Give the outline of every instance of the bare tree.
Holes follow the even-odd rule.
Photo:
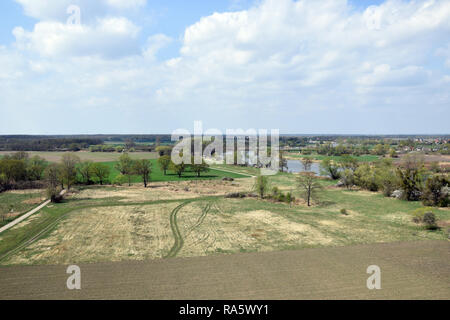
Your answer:
[[[301,163],[305,172],[309,172],[311,171],[312,163],[313,163],[312,159],[308,158],[302,158],[301,161]]]
[[[307,203],[309,208],[310,205],[311,207],[311,200],[316,198],[317,194],[318,193],[316,192],[322,188],[318,180],[313,172],[302,172],[297,179],[298,185],[299,188],[303,197]]]

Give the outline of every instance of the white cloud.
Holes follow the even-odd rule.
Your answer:
[[[122,10],[133,9],[145,6],[148,0],[67,0],[14,0],[23,6],[25,14],[31,17],[41,20],[49,20],[66,21],[67,17],[67,9],[71,4],[80,7],[82,16],[87,18],[94,17],[106,13],[110,10]]]
[[[152,36],[147,39],[147,45],[143,52],[144,56],[148,57],[153,59],[158,51],[165,47],[171,43],[172,43],[173,39],[163,34],[157,34]]]
[[[14,28],[13,33],[16,38],[16,45],[22,49],[28,49],[37,52],[43,56],[72,56],[101,55],[107,57],[114,57],[138,53],[139,47],[136,38],[140,29],[131,22],[125,18],[104,18],[98,20],[95,26],[77,25],[70,25],[58,22],[38,22],[35,26],[33,31],[29,32],[20,27]]]
[[[118,8],[120,9],[133,8],[142,7],[146,5],[147,0],[105,0],[106,4],[112,7]]]
[[[187,127],[194,119],[203,119],[211,127],[277,127],[289,132],[380,132],[449,131],[445,119],[450,117],[450,86],[448,70],[444,66],[449,60],[450,2],[445,0],[425,1],[410,1],[390,0],[364,11],[357,11],[344,0],[266,0],[247,10],[211,14],[185,29],[179,56],[163,61],[156,59],[156,52],[174,40],[163,34],[152,35],[141,48],[136,41],[140,29],[129,20],[105,15],[81,26],[66,26],[63,21],[39,21],[32,31],[15,28],[17,50],[10,48],[0,51],[0,70],[10,70],[0,74],[0,105],[27,111],[41,120],[41,108],[62,119],[68,111],[92,108],[92,118],[81,117],[71,131],[92,131],[163,132],[178,127]],[[37,17],[52,17],[56,6],[32,5],[36,1],[17,0]],[[42,123],[26,123],[37,129],[54,124],[54,132],[68,130],[43,118]],[[109,120],[106,128],[99,128],[95,118],[107,112]],[[0,119],[0,127],[14,131],[9,121]],[[123,9],[114,0],[107,8]],[[65,105],[66,113],[59,115],[60,105]],[[3,69],[13,60],[13,69]],[[428,120],[434,127],[426,127]],[[134,5],[144,5],[138,0]]]

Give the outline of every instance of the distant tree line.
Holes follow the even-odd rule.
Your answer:
[[[0,136],[0,151],[76,151],[87,148],[92,145],[101,144],[103,140],[87,138],[57,138],[37,137],[15,136]]]

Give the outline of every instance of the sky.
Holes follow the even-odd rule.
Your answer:
[[[450,0],[362,0],[225,0],[221,1],[183,0],[5,0],[0,2],[0,134],[138,134],[169,133],[181,127],[193,132],[194,121],[203,121],[203,129],[278,129],[284,134],[450,134]]]

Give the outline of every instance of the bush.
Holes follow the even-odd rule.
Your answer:
[[[272,189],[272,195],[275,199],[276,198],[280,195],[280,189],[279,191],[278,187],[274,186]]]
[[[116,176],[113,181],[113,184],[121,186],[122,185],[126,183],[127,183],[128,180],[126,176],[121,174],[120,174]]]
[[[289,204],[290,204],[295,201],[295,197],[293,196],[291,192],[289,192],[286,194],[285,201]]]
[[[423,217],[423,222],[425,225],[426,229],[431,230],[437,229],[437,220],[435,214],[432,212],[426,212]]]
[[[236,192],[234,193],[230,193],[226,195],[225,194],[225,198],[245,198],[247,195],[245,193],[241,192]]]
[[[424,224],[427,229],[429,230],[433,230],[437,228],[437,220],[435,215],[430,207],[423,207],[425,208],[420,208],[415,210],[413,213],[413,219],[412,217],[413,222],[417,223],[418,224]]]
[[[413,222],[417,223],[418,224],[423,222],[423,220],[425,213],[430,212],[432,212],[432,208],[428,207],[423,207],[425,208],[419,208],[413,211],[412,216],[413,214],[413,219],[412,217]]]
[[[344,208],[343,207],[340,211],[341,214],[344,215],[348,215],[347,210]]]
[[[63,197],[60,193],[60,192],[57,188],[49,187],[47,189],[47,196],[51,201],[53,203],[58,203],[62,202],[63,198]]]

